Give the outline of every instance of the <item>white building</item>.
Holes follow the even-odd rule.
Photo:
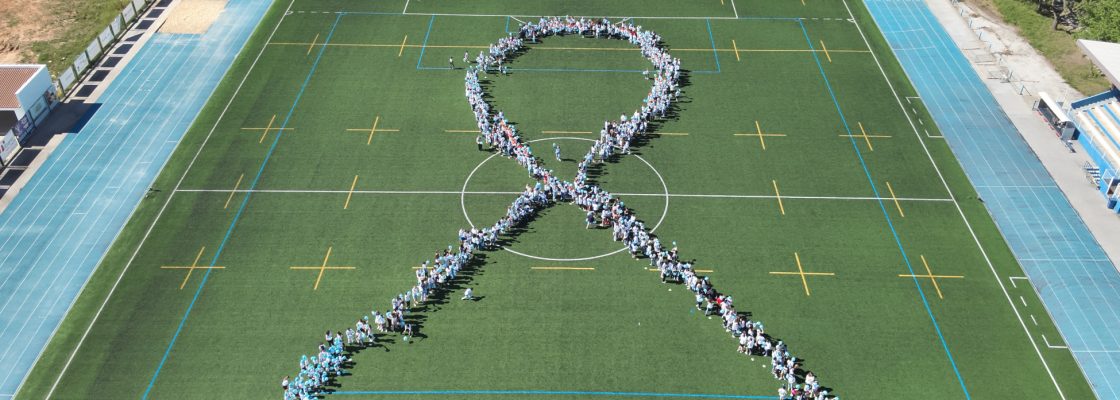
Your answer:
[[[7,164],[18,149],[19,145],[37,126],[43,122],[57,101],[53,84],[45,65],[0,65],[0,162]]]

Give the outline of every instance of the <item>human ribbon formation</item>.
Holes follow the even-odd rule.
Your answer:
[[[673,100],[680,96],[680,62],[660,46],[660,36],[630,23],[611,23],[606,19],[550,17],[522,25],[517,36],[503,38],[478,55],[475,65],[467,67],[465,93],[476,119],[482,143],[524,167],[537,182],[525,188],[512,203],[504,216],[491,226],[458,230],[458,245],[437,252],[434,259],[424,262],[416,272],[417,284],[391,300],[390,309],[383,314],[376,311],[357,320],[354,327],[332,333],[329,329],[313,356],[302,355],[298,376],[283,379],[284,400],[311,399],[325,393],[325,385],[341,374],[349,350],[374,345],[377,333],[400,332],[407,341],[414,327],[403,319],[405,312],[424,303],[435,291],[444,291],[477,251],[499,249],[498,237],[546,208],[559,203],[573,203],[587,212],[588,222],[612,228],[614,241],[622,241],[634,259],[645,257],[659,270],[662,280],[684,283],[695,295],[697,309],[720,316],[726,331],[737,341],[739,353],[771,358],[773,376],[783,382],[779,392],[795,399],[831,399],[812,372],[802,370],[798,359],[790,354],[785,344],[765,334],[762,323],[747,318],[736,311],[732,297],[714,289],[709,277],[698,275],[690,262],[681,260],[674,241],[672,248],[666,247],[624,203],[588,180],[588,168],[595,163],[601,163],[616,154],[629,154],[632,139],[648,133],[650,123],[665,118]],[[630,116],[622,115],[619,121],[606,121],[597,139],[579,163],[575,181],[563,181],[545,167],[501,111],[495,111],[485,99],[478,74],[493,70],[507,71],[505,66],[527,42],[553,35],[580,35],[586,37],[625,40],[639,47],[642,55],[652,63],[655,72],[646,76],[653,84],[641,107]]]

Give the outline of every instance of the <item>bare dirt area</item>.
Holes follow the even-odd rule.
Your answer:
[[[225,8],[227,0],[181,0],[171,11],[166,21],[159,31],[165,33],[204,34]]]
[[[971,20],[973,32],[979,36],[982,41],[989,44],[989,48],[969,49],[979,53],[987,53],[992,58],[989,62],[1000,68],[1000,73],[1009,76],[1008,83],[1017,86],[1024,85],[1023,94],[1032,97],[1040,91],[1045,91],[1060,99],[1069,100],[1081,99],[1084,95],[1069,85],[1048,59],[1037,51],[1028,41],[1019,34],[1018,29],[1006,23],[990,1],[982,0],[973,2],[957,4],[958,9],[963,10],[962,19]],[[1068,63],[1081,62],[1079,53],[1072,53],[1069,60],[1062,61]],[[972,59],[977,55],[966,52]]]
[[[35,56],[30,51],[31,44],[38,41],[49,40],[56,36],[58,29],[52,28],[59,25],[51,15],[49,4],[51,0],[20,0],[18,1],[0,1],[0,64],[27,62],[34,60]]]

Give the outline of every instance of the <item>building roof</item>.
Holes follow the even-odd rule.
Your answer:
[[[42,66],[40,65],[0,65],[0,108],[19,108],[20,106],[16,93],[27,83]]]
[[[1120,44],[1107,42],[1079,39],[1077,44],[1089,58],[1107,77],[1114,87],[1120,87]]]

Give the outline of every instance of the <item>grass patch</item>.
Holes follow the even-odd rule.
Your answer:
[[[313,348],[325,330],[343,328],[412,284],[412,267],[449,242],[469,218],[487,225],[507,208],[511,196],[491,193],[458,194],[469,172],[491,155],[475,150],[474,134],[453,132],[473,127],[460,71],[431,70],[504,36],[510,17],[376,14],[367,0],[297,0],[291,15],[277,2],[153,186],[166,189],[141,204],[21,390],[20,397],[44,398],[124,265],[131,265],[59,383],[56,398],[137,398],[151,385],[150,398],[261,398],[279,395],[279,377],[295,373],[300,355]],[[519,3],[518,12],[547,14],[640,13],[639,24],[660,34],[691,73],[679,114],[657,130],[688,135],[656,137],[635,149],[651,166],[628,156],[606,166],[601,182],[651,223],[670,208],[658,235],[675,241],[727,291],[845,398],[962,397],[961,385],[946,357],[947,346],[975,398],[1055,398],[1053,385],[1004,299],[1003,292],[948,195],[976,196],[944,141],[921,142],[893,100],[889,78],[905,97],[916,96],[865,10],[857,4],[853,19],[872,35],[870,47],[884,56],[886,78],[876,64],[842,3],[738,3],[740,16],[823,15],[829,20],[660,18],[680,11],[671,1]],[[406,343],[397,335],[381,335],[382,346],[358,352],[351,373],[338,380],[340,391],[575,391],[771,395],[776,387],[765,360],[738,355],[728,334],[693,308],[688,291],[658,281],[646,262],[621,255],[567,263],[528,259],[506,252],[489,252],[456,290],[471,286],[482,301],[433,303],[409,314],[423,336]],[[539,151],[559,142],[569,161],[546,164],[568,172],[587,143],[545,132],[595,130],[601,121],[637,106],[648,84],[633,70],[641,57],[608,41],[569,37],[549,39],[517,59],[509,76],[489,76],[494,103],[514,120]],[[590,257],[616,249],[606,230],[585,228],[576,207],[561,204],[544,211],[518,236],[505,238],[514,250],[547,257]],[[1023,274],[979,201],[962,205],[1001,277]],[[522,169],[498,156],[471,176],[468,191],[519,190],[527,181]],[[1092,392],[1068,353],[1046,353],[1045,358],[1070,398],[1090,398]],[[913,272],[900,257],[901,245],[914,258],[928,258],[933,273],[964,276],[937,287],[898,276]],[[499,11],[509,3],[474,0],[419,4],[425,12]],[[837,110],[882,137],[857,157]],[[223,249],[209,278],[159,268],[213,255]],[[355,270],[329,271],[317,289],[314,274],[289,268],[315,264],[329,247],[333,266],[354,266]],[[878,188],[889,182],[902,201],[885,212],[873,196],[869,175]],[[292,113],[281,138],[245,131]],[[769,274],[797,270],[797,259],[807,271],[836,273],[807,280]],[[386,131],[370,138],[346,130],[369,126],[375,117]],[[784,134],[761,141],[734,134],[758,130]],[[725,15],[732,5],[711,1],[704,15]],[[676,196],[667,202],[659,196],[661,179]],[[950,184],[942,187],[926,148]],[[1038,305],[1036,294],[1020,283],[1025,300]],[[1054,325],[1043,315],[1038,329],[1050,335]],[[556,266],[591,268],[582,270],[534,270]],[[892,368],[874,368],[874,360],[891,360]],[[826,42],[832,54],[808,51]],[[260,190],[249,198],[232,187]],[[212,127],[215,133],[193,159]],[[358,192],[347,202],[356,175]],[[385,393],[359,398],[400,398]],[[485,394],[453,398],[503,398]],[[183,191],[171,191],[183,176]]]
[[[28,60],[47,65],[52,76],[56,76],[73,62],[76,55],[85,49],[94,38],[116,17],[130,1],[126,0],[95,0],[83,1],[51,0],[48,6],[55,20],[51,22],[58,29],[57,34],[51,39],[31,43],[31,54],[27,56]],[[49,25],[43,29],[52,29]]]
[[[978,0],[974,3],[986,9],[996,11],[1004,21],[1017,28],[1019,33],[1038,51],[1046,57],[1064,79],[1074,88],[1086,95],[1098,93],[1108,89],[1109,85],[1106,78],[1098,72],[1076,46],[1076,38],[1073,34],[1052,29],[1053,22],[1050,18],[1037,14],[1035,4],[1017,0]]]

